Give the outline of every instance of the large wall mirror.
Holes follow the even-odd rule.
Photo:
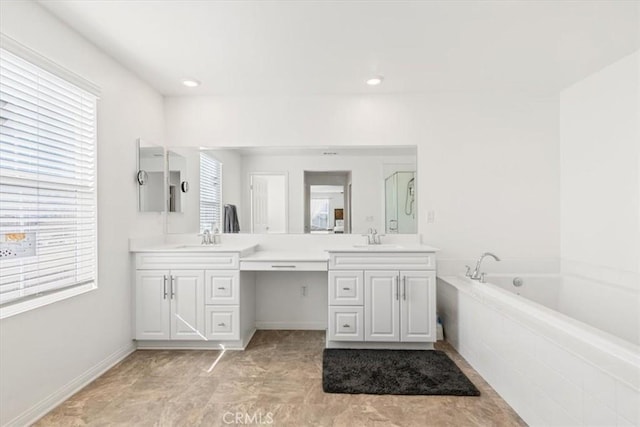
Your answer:
[[[140,212],[163,212],[165,208],[164,203],[165,199],[164,194],[164,181],[165,159],[163,147],[154,144],[139,138],[136,143],[137,147],[137,166],[136,179],[138,186],[138,208]]]
[[[171,148],[167,150],[169,187],[175,186],[175,201],[167,219],[167,228],[169,233],[194,233],[217,228],[226,233],[264,233],[363,234],[373,227],[380,233],[417,233],[416,146],[371,147],[289,148]],[[188,182],[188,191],[181,191],[181,182]]]

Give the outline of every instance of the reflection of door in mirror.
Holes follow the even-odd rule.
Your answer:
[[[138,163],[138,169],[136,176],[138,187],[138,206],[140,212],[160,212],[164,211],[164,150],[161,146],[154,145],[140,139],[137,140]]]
[[[183,181],[186,182],[186,158],[183,156],[173,151],[167,151],[168,173],[167,179],[168,187],[169,212],[183,212],[183,195],[189,188],[182,185]]]
[[[264,173],[252,173],[250,177],[251,201],[251,233],[267,233],[271,234],[280,233],[287,233],[287,179],[286,174]]]

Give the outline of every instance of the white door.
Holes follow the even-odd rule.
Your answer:
[[[434,271],[400,271],[401,285],[401,305],[400,309],[401,315],[401,341],[412,342],[436,342],[435,288],[436,290],[436,275]]]
[[[398,271],[365,271],[365,341],[399,341],[400,336],[399,325],[399,276]]]
[[[135,338],[139,340],[165,340],[170,338],[169,320],[170,310],[168,282],[170,274],[168,270],[138,270],[136,273],[135,296],[135,317],[136,321],[135,332]]]
[[[170,282],[171,314],[170,324],[171,326],[171,339],[178,340],[203,340],[204,333],[204,271],[200,270],[172,270]]]
[[[268,177],[260,175],[252,175],[251,181],[252,207],[252,233],[268,233],[269,229],[268,204]]]

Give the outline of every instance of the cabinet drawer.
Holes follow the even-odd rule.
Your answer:
[[[344,270],[399,270],[403,269],[414,270],[435,270],[436,266],[435,254],[427,252],[415,252],[407,253],[371,251],[367,253],[357,252],[331,252],[329,262],[329,269]]]
[[[239,315],[239,306],[205,306],[205,335],[207,339],[216,340],[236,340],[240,339]]]
[[[244,271],[327,271],[327,261],[295,261],[291,262],[285,261],[246,261],[242,260],[240,264],[240,269]]]
[[[240,274],[238,270],[207,270],[205,273],[205,304],[210,305],[239,305],[239,292]]]
[[[364,303],[363,291],[364,271],[330,271],[328,276],[329,278],[329,305],[343,305],[358,306]]]
[[[329,306],[329,319],[328,326],[329,340],[334,341],[364,341],[363,314],[363,307],[341,306]]]
[[[238,269],[239,265],[239,257],[238,253],[203,253],[199,252],[181,253],[170,252],[164,253],[143,253],[136,254],[136,268],[139,269],[232,269]]]

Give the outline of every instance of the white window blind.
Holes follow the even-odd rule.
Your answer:
[[[206,229],[213,231],[212,228],[217,227],[221,230],[221,172],[221,164],[220,162],[204,153],[200,153],[200,233]]]
[[[96,170],[96,96],[58,77],[4,49],[0,49],[0,305],[6,305],[88,284],[95,285],[97,268]]]

